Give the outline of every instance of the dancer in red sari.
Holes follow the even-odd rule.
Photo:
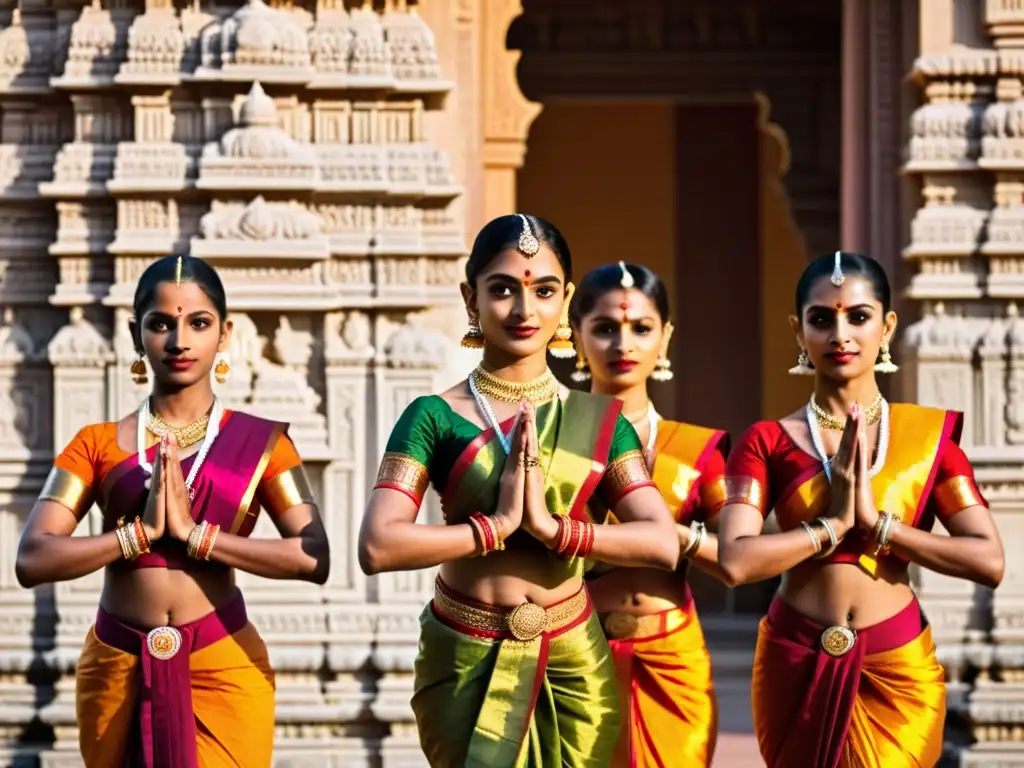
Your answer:
[[[590,381],[593,394],[613,395],[623,401],[623,410],[643,442],[653,481],[672,511],[684,556],[674,572],[647,568],[617,568],[595,563],[586,580],[615,657],[624,721],[612,767],[617,768],[658,768],[665,765],[708,766],[712,763],[717,735],[717,704],[713,688],[710,657],[686,578],[689,561],[718,576],[717,542],[706,526],[714,526],[725,497],[724,473],[728,436],[724,431],[663,419],[648,398],[648,381],[663,382],[673,378],[667,351],[672,334],[667,290],[659,277],[646,267],[622,263],[592,269],[581,281],[573,299],[572,320],[579,343],[574,381]]]
[[[230,372],[225,361],[216,362],[232,335],[223,286],[216,272],[198,258],[165,257],[144,271],[135,294],[132,334],[140,357],[131,370],[140,383],[147,378],[146,360],[155,375],[152,391],[137,411],[119,421],[85,426],[59,455],[27,523],[16,559],[17,576],[24,587],[73,579],[106,568],[98,618],[88,634],[76,669],[77,719],[82,757],[87,768],[197,768],[201,766],[270,767],[274,732],[274,677],[263,642],[247,618],[245,604],[233,578],[235,567],[267,578],[326,581],[330,561],[326,536],[299,457],[282,424],[224,409],[212,391],[211,371],[221,380]],[[266,509],[281,534],[280,541],[249,538],[261,508]],[[94,503],[103,514],[103,532],[94,536],[71,536]]]
[[[753,714],[761,753],[769,768],[924,768],[936,765],[941,755],[946,704],[944,678],[930,630],[909,584],[908,562],[994,588],[1003,578],[1004,558],[1001,540],[959,443],[962,414],[914,405],[886,403],[879,392],[874,373],[895,371],[889,348],[896,326],[887,278],[879,263],[863,255],[837,252],[812,261],[798,282],[793,326],[801,351],[793,373],[814,376],[814,392],[805,408],[779,421],[755,423],[733,450],[727,465],[727,499],[720,526],[719,560],[733,585],[784,575],[782,586],[760,627],[752,684]],[[763,518],[774,508],[782,532],[762,535]],[[950,536],[930,532],[937,519]]]

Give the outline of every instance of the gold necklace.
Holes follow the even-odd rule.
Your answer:
[[[475,371],[475,378],[477,390],[483,395],[492,399],[502,402],[517,404],[525,399],[535,404],[542,404],[555,399],[559,393],[560,386],[553,373],[549,369],[541,376],[531,381],[521,383],[504,380],[486,371],[481,365]]]
[[[815,419],[822,428],[834,431],[843,431],[845,427],[845,419],[836,418],[827,412],[811,397],[810,404]],[[871,404],[863,409],[867,425],[871,426],[878,422],[881,417],[883,398],[880,391]]]
[[[158,438],[169,432],[174,435],[180,448],[186,448],[199,442],[205,437],[210,422],[210,411],[191,423],[180,427],[172,426],[157,414],[151,411],[147,424],[147,429]]]

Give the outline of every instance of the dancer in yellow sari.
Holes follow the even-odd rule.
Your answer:
[[[1004,558],[1001,540],[959,443],[962,420],[960,413],[906,404],[888,404],[879,392],[874,373],[895,371],[889,348],[896,325],[887,277],[878,262],[859,254],[837,252],[812,261],[798,283],[792,323],[801,351],[793,373],[814,376],[814,391],[806,408],[780,421],[755,423],[734,449],[727,464],[727,499],[722,514],[718,557],[731,585],[785,575],[779,592],[760,626],[752,683],[752,706],[757,737],[767,768],[930,768],[940,760],[946,707],[944,677],[929,627],[911,588],[907,568],[910,560],[935,571],[995,588],[1003,578]],[[774,508],[782,533],[761,535],[762,521]],[[930,533],[936,519],[949,531],[949,537]]]
[[[713,758],[717,733],[717,705],[713,687],[710,658],[686,578],[689,561],[717,575],[717,545],[709,529],[724,501],[724,473],[728,436],[722,431],[662,419],[648,398],[647,380],[666,382],[673,377],[667,353],[672,332],[667,292],[661,278],[645,267],[621,263],[592,270],[582,279],[572,302],[571,319],[577,340],[576,382],[590,382],[591,393],[612,395],[623,401],[624,413],[644,443],[654,483],[667,502],[680,535],[689,544],[676,572],[595,565],[586,579],[615,658],[625,720],[612,766],[616,768],[657,768],[668,765],[709,766]]]
[[[138,383],[146,381],[148,362],[154,376],[152,392],[136,411],[118,422],[84,426],[58,457],[23,533],[15,569],[23,586],[75,579],[106,567],[97,621],[87,634],[76,672],[77,723],[82,757],[87,768],[196,768],[203,766],[258,768],[271,765],[274,727],[274,678],[264,643],[247,618],[244,600],[234,581],[234,568],[270,578],[292,578],[324,583],[330,566],[327,539],[299,458],[283,424],[224,409],[212,391],[211,373],[222,379],[229,373],[225,362],[214,364],[231,339],[225,293],[217,272],[199,259],[169,256],[152,264],[141,276],[135,297],[132,331],[140,359],[131,367]],[[93,536],[71,536],[94,502],[103,513],[103,532]],[[267,510],[281,534],[281,540],[250,539],[260,509]]]
[[[479,233],[467,264],[463,293],[471,323],[463,345],[483,348],[483,362],[465,381],[440,395],[418,398],[407,408],[391,434],[360,536],[360,562],[367,573],[441,566],[434,599],[423,611],[412,704],[424,752],[433,767],[606,768],[619,732],[620,718],[611,653],[581,576],[587,556],[621,565],[674,568],[680,547],[664,502],[651,483],[635,431],[621,415],[621,400],[563,390],[547,368],[546,349],[557,355],[573,354],[567,315],[572,291],[570,250],[553,225],[533,216],[509,215],[493,220]],[[445,525],[416,524],[417,512],[429,484],[441,495]],[[622,520],[621,526],[597,527],[589,517],[588,502],[596,497]]]

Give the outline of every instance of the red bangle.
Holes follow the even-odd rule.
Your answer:
[[[482,556],[485,556],[495,549],[494,530],[485,517],[479,512],[474,512],[470,517],[471,522],[476,526],[481,535],[483,549]]]
[[[146,554],[150,552],[150,545],[151,543],[141,518],[137,518],[133,521],[134,529],[137,539],[140,551],[140,554]]]
[[[585,523],[584,528],[585,534],[583,543],[578,554],[579,557],[584,558],[588,558],[591,554],[594,546],[595,526],[593,523]]]

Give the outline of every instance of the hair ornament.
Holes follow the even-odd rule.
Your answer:
[[[177,258],[175,272],[175,283],[180,286],[182,281],[183,262],[183,258],[180,254]]]
[[[631,289],[635,287],[635,281],[633,276],[628,269],[624,261],[619,260],[618,265],[623,273],[620,282],[620,286],[624,289]]]
[[[522,222],[522,230],[520,234],[517,246],[518,251],[529,259],[538,253],[540,249],[540,243],[533,233],[528,220],[526,216],[522,214],[517,214]]]
[[[834,268],[830,279],[832,284],[836,287],[839,287],[843,285],[846,279],[841,267],[841,251],[837,250],[834,256]]]

